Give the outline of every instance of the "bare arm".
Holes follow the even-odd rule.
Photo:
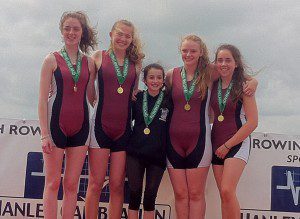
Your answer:
[[[245,139],[254,131],[258,124],[258,112],[256,103],[255,96],[250,96],[244,95],[243,98],[243,104],[247,120],[245,124],[239,129],[233,137],[232,137],[220,147],[218,149],[216,152],[216,155],[221,158],[224,158],[231,148],[237,145]]]
[[[88,96],[90,104],[91,104],[93,107],[95,102],[98,97],[96,96],[95,85],[96,75],[98,71],[101,67],[102,63],[102,51],[98,50],[91,56],[91,63],[89,63],[89,64],[89,68],[94,69],[94,74],[92,75],[91,73],[91,77],[89,81],[88,88]],[[93,63],[94,67],[90,66],[90,65],[92,65]]]
[[[43,146],[43,151],[46,153],[50,153],[52,144],[49,137],[48,122],[48,99],[50,87],[51,82],[53,73],[57,66],[55,58],[53,54],[49,54],[44,60],[41,71],[40,82],[39,94],[38,111],[40,125],[41,131],[41,138]]]
[[[214,81],[218,80],[219,76],[220,78],[220,74],[218,73],[216,65],[214,63],[210,63],[212,64],[209,64],[208,69],[210,77],[210,81],[211,85]]]
[[[248,95],[249,96],[253,95],[256,91],[258,85],[258,81],[255,78],[248,76],[247,75],[246,80],[247,80],[243,87],[243,90],[244,94]]]
[[[139,81],[140,77],[140,75],[142,68],[142,63],[138,63],[135,65],[136,71],[136,78],[134,87],[134,91],[138,90]]]
[[[88,66],[90,75],[88,84],[87,89],[87,93],[88,99],[91,105],[93,106],[95,104],[93,104],[96,97],[95,86],[96,70],[96,66],[94,60],[90,58],[88,58]]]

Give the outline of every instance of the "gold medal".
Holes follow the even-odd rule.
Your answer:
[[[123,89],[121,86],[120,87],[119,86],[117,90],[118,94],[122,94],[124,90]]]
[[[187,111],[189,111],[191,108],[190,104],[188,103],[187,102],[184,106],[184,109]]]
[[[77,88],[76,83],[73,88],[75,93],[76,91],[77,93]]]
[[[147,135],[151,134],[150,133],[150,130],[147,126],[144,130],[144,134]]]
[[[220,122],[224,121],[224,116],[222,114],[218,116],[218,121]]]

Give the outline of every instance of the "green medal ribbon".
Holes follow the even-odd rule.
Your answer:
[[[64,59],[65,60],[69,70],[70,70],[72,77],[75,83],[75,85],[74,89],[75,91],[76,83],[78,82],[81,71],[81,64],[82,62],[80,52],[78,51],[77,59],[76,70],[75,70],[67,53],[65,48],[64,46],[61,50],[61,53]]]
[[[183,89],[184,95],[187,102],[189,102],[189,101],[191,98],[194,92],[196,83],[197,75],[198,77],[199,72],[200,71],[196,70],[191,84],[189,88],[188,86],[186,77],[186,73],[185,68],[182,68],[181,74]]]
[[[129,59],[126,57],[124,61],[123,73],[122,71],[121,73],[120,66],[118,64],[116,57],[113,51],[111,51],[110,56],[111,59],[114,66],[115,71],[117,76],[117,79],[120,85],[122,85],[126,79],[128,73]]]
[[[227,101],[229,97],[229,95],[233,85],[232,80],[226,90],[223,101],[222,98],[222,82],[221,78],[219,78],[218,85],[218,94],[217,92],[218,98],[218,102],[221,115],[222,115],[223,112],[226,106]]]
[[[146,126],[147,128],[149,125],[153,120],[159,109],[163,99],[164,95],[164,94],[161,90],[158,98],[159,99],[157,99],[153,108],[149,116],[148,109],[148,102],[147,98],[148,92],[146,91],[144,91],[143,96],[143,103],[142,108],[143,106],[143,115]]]

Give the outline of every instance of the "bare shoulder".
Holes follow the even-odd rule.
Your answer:
[[[45,69],[50,70],[54,71],[57,67],[57,64],[56,59],[53,53],[49,53],[44,59],[43,64],[43,68],[47,68]]]
[[[102,61],[102,52],[101,50],[97,50],[91,57],[93,60],[97,68],[97,70],[101,67]]]
[[[172,80],[174,68],[171,69],[166,72],[166,81],[165,79],[166,83],[166,86],[170,88],[172,87]]]
[[[102,51],[100,50],[98,50],[94,52],[91,57],[93,60],[97,60],[102,58]]]

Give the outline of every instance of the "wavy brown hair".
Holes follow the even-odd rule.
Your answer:
[[[62,32],[64,22],[69,18],[73,18],[77,19],[80,23],[82,28],[82,35],[81,40],[79,46],[80,50],[85,53],[89,53],[91,48],[93,51],[97,45],[97,32],[95,28],[91,26],[88,17],[84,12],[80,11],[67,11],[62,14],[60,21],[59,27],[61,32]]]
[[[143,58],[145,57],[144,53],[142,51],[142,46],[141,41],[139,37],[136,29],[132,22],[122,19],[124,20],[119,20],[116,22],[114,24],[111,30],[111,32],[115,30],[119,24],[122,24],[132,28],[133,30],[132,37],[132,41],[128,48],[126,50],[126,55],[128,56],[129,60],[136,64],[141,63]],[[111,42],[108,52],[109,51],[112,50],[113,46]]]
[[[234,102],[238,101],[242,98],[243,90],[243,84],[246,80],[247,75],[246,71],[247,67],[244,62],[241,54],[238,48],[233,45],[229,44],[223,44],[218,47],[218,48],[215,54],[215,62],[216,64],[218,53],[222,50],[228,50],[232,55],[237,66],[234,70],[234,72],[232,78],[233,86],[230,94]]]
[[[201,38],[196,35],[192,34],[184,36],[181,41],[180,48],[181,50],[181,46],[184,41],[190,41],[188,40],[195,42],[199,44],[200,50],[202,50],[202,55],[199,59],[198,62],[198,66],[199,74],[197,78],[197,82],[198,90],[200,94],[200,98],[203,100],[205,98],[207,90],[207,85],[209,81],[210,76],[208,67],[210,63],[209,59],[208,52],[207,48],[205,44],[202,40]]]

